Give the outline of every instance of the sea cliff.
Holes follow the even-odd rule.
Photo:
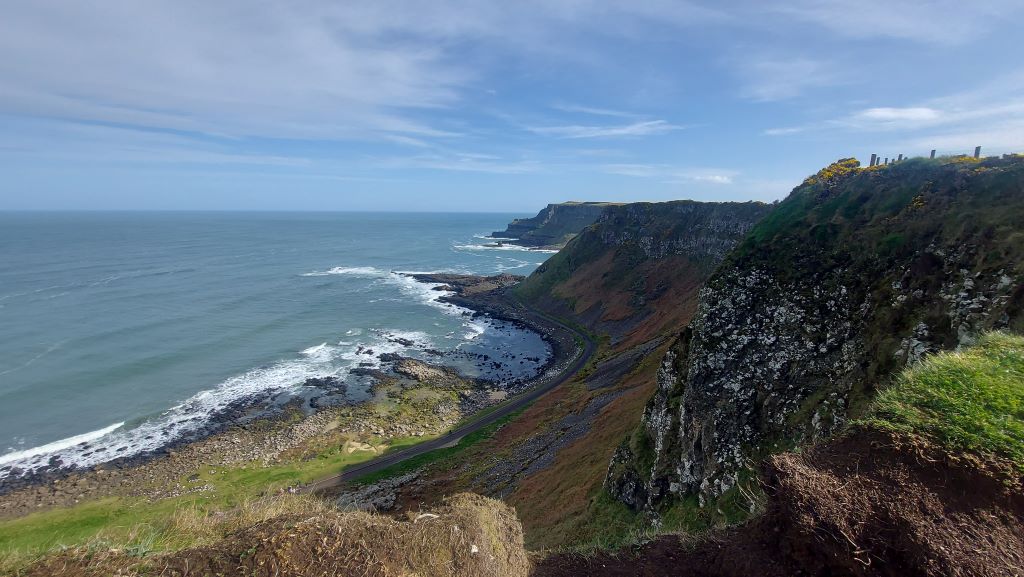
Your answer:
[[[558,249],[562,247],[573,237],[596,220],[607,206],[614,206],[614,203],[598,202],[565,202],[549,204],[534,217],[513,220],[504,231],[496,231],[490,236],[497,239],[512,239],[518,245],[537,248]]]
[[[860,168],[854,160],[841,161],[819,172],[800,185],[727,256],[701,292],[696,315],[662,359],[655,393],[646,407],[640,427],[617,449],[605,486],[620,502],[656,515],[672,503],[695,495],[702,505],[734,492],[764,456],[827,437],[862,412],[877,389],[886,385],[893,374],[927,354],[971,345],[987,329],[1024,330],[1024,220],[1024,158],[978,160],[963,158],[936,160],[917,159],[884,167]]]

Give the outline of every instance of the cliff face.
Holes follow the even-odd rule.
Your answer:
[[[565,202],[567,203],[550,204],[533,218],[514,219],[505,230],[492,233],[492,237],[516,239],[522,246],[560,248],[573,237],[596,220],[607,206],[612,206],[612,203],[590,202]]]
[[[981,331],[998,328],[1024,329],[1024,157],[981,161],[913,160],[890,166],[859,169],[854,162],[838,163],[809,178],[755,228],[725,260],[702,290],[693,322],[661,360],[656,393],[646,407],[641,425],[614,455],[605,486],[614,497],[636,509],[658,511],[675,500],[696,495],[702,504],[732,491],[747,470],[766,455],[833,432],[852,415],[858,415],[872,391],[898,369],[929,352],[969,345]]]
[[[593,512],[596,498],[601,495],[608,463],[622,438],[638,424],[646,403],[653,393],[658,362],[669,344],[665,336],[674,334],[687,324],[696,308],[697,292],[717,264],[772,207],[758,203],[700,203],[685,201],[606,206],[601,217],[514,289],[518,297],[536,307],[564,318],[570,318],[613,340],[613,346],[603,346],[594,367],[537,400],[490,441],[469,449],[459,459],[459,465],[424,477],[400,499],[420,503],[425,495],[469,491],[499,497],[514,506],[525,527],[529,547],[546,548],[586,542],[608,528]]]
[[[688,200],[659,203],[636,203],[607,207],[594,224],[589,226],[520,285],[517,293],[535,305],[552,313],[571,317],[596,332],[609,335],[615,345],[634,345],[668,332],[675,333],[688,322],[696,309],[697,292],[714,269],[729,252],[772,207],[761,203],[702,203]]]

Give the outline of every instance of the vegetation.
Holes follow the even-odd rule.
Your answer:
[[[171,523],[165,534],[180,532],[190,538],[198,533],[210,535],[210,543],[202,548],[190,548],[171,553],[152,553],[147,542],[131,548],[113,547],[101,541],[53,554],[22,572],[29,577],[68,575],[77,577],[183,575],[247,575],[255,577],[296,577],[310,575],[401,575],[442,576],[464,574],[496,577],[528,575],[530,565],[522,540],[522,531],[512,509],[499,502],[475,495],[459,494],[447,498],[428,513],[412,514],[405,520],[362,512],[343,513],[307,497],[288,496],[270,500],[251,509],[252,513],[223,521],[185,513],[177,524]]]
[[[461,453],[480,442],[489,438],[506,423],[518,417],[525,409],[521,409],[504,417],[489,425],[462,438],[455,446],[441,448],[406,460],[376,472],[359,477],[356,482],[360,484],[370,484],[385,479],[402,475],[429,465],[445,461]]]
[[[115,497],[86,502],[71,508],[49,510],[0,523],[0,573],[8,572],[47,552],[85,545],[112,548],[143,548],[149,550],[166,550],[202,544],[219,536],[219,531],[232,529],[231,519],[246,520],[295,507],[300,511],[310,504],[294,495],[284,494],[279,499],[273,498],[286,487],[324,477],[344,467],[377,456],[371,452],[348,453],[338,447],[322,453],[315,458],[266,467],[247,465],[235,467],[213,467],[203,470],[198,477],[181,481],[205,490],[152,502],[143,498]],[[414,444],[411,438],[392,443],[393,449]],[[197,532],[189,531],[188,527],[202,529]]]
[[[814,175],[804,180],[804,186],[811,186],[819,184],[826,186],[832,186],[846,176],[857,171],[860,167],[860,162],[854,158],[847,158],[839,160],[824,168]]]
[[[938,443],[951,452],[966,452],[1008,460],[1020,471],[1024,471],[1024,337],[1002,333],[991,333],[982,337],[977,345],[963,351],[939,353],[904,371],[892,386],[879,394],[864,421],[871,426],[921,436]]]

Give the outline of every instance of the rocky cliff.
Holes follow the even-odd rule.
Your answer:
[[[676,332],[689,321],[696,308],[697,292],[718,264],[771,209],[764,203],[703,203],[689,200],[658,203],[634,203],[607,207],[594,224],[586,228],[561,251],[538,268],[517,290],[520,296],[548,312],[572,318],[598,333],[609,335],[616,346],[637,344],[668,332]]]
[[[566,202],[564,203],[550,204],[533,217],[513,220],[504,231],[495,231],[491,236],[495,238],[512,239],[523,246],[536,247],[560,248],[572,238],[589,225],[596,221],[606,207],[613,206],[613,203],[591,202]]]
[[[614,497],[634,508],[656,513],[680,500],[696,496],[701,505],[730,493],[763,456],[830,434],[852,415],[858,415],[873,392],[897,370],[929,353],[972,343],[982,331],[999,328],[1024,329],[1024,156],[978,161],[971,159],[912,160],[889,166],[862,168],[852,159],[829,166],[800,185],[727,256],[701,292],[695,318],[662,359],[656,391],[645,410],[640,428],[615,452],[604,486]]]

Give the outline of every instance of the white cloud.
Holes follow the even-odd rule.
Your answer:
[[[448,133],[416,120],[413,111],[449,106],[458,101],[458,90],[468,79],[467,72],[447,60],[441,51],[421,42],[388,42],[379,34],[358,34],[343,17],[323,4],[260,4],[258,9],[241,0],[212,3],[196,1],[137,2],[113,0],[89,5],[71,1],[19,3],[6,8],[0,27],[0,108],[8,113],[128,124],[245,137],[329,139],[371,137],[382,132],[442,137]]]
[[[569,139],[631,137],[656,135],[684,129],[685,126],[675,125],[663,120],[653,120],[632,123],[626,125],[604,126],[585,126],[579,125],[557,126],[529,127],[526,129],[537,134]]]
[[[935,121],[940,119],[941,115],[940,111],[926,107],[912,107],[902,108],[881,107],[877,108],[870,108],[855,114],[855,118],[870,121],[890,122],[909,121],[913,122],[928,121]]]
[[[692,180],[708,182],[716,184],[730,184],[734,181],[732,175],[716,174],[708,174],[706,175],[695,175],[690,177]]]
[[[465,92],[482,71],[463,57],[466,47],[486,43],[489,57],[504,50],[522,55],[552,50],[586,53],[565,37],[565,31],[605,33],[657,24],[678,27],[720,18],[717,12],[685,2],[643,0],[616,7],[596,0],[526,0],[512,4],[442,0],[426,3],[411,0],[272,2],[177,0],[79,2],[74,0],[44,0],[6,5],[0,27],[0,113],[128,124],[230,136],[300,139],[378,139],[388,134],[437,139],[453,136],[436,114],[427,122],[425,111],[452,110],[464,102]]]

